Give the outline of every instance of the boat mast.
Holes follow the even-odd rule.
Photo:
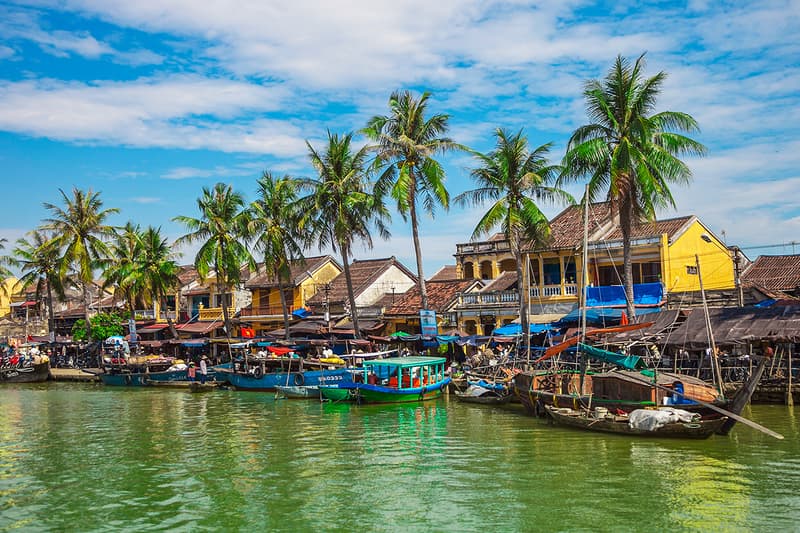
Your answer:
[[[704,289],[700,267],[699,255],[695,253],[696,263],[696,267],[701,295],[703,305],[705,322],[707,330],[707,334],[711,350],[710,356],[712,369],[712,374],[717,386],[718,391],[721,397],[724,398],[723,386],[722,381],[721,372],[717,355],[717,350],[711,325],[709,311],[706,296]]]
[[[579,304],[581,309],[580,330],[580,341],[585,343],[586,329],[586,295],[588,284],[588,233],[589,211],[589,186],[587,182],[585,189],[584,200],[584,226],[582,258],[582,285],[580,293]],[[580,370],[580,394],[583,394],[584,385],[587,362],[586,357],[580,352],[580,348],[577,349],[580,356],[581,367]]]

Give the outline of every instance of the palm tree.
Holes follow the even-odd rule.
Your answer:
[[[536,201],[574,203],[570,194],[552,185],[557,179],[560,167],[549,163],[547,159],[551,144],[546,144],[531,150],[527,139],[521,131],[511,135],[502,129],[496,129],[496,149],[486,154],[472,152],[481,166],[471,171],[471,175],[478,184],[479,188],[459,194],[454,200],[459,205],[481,205],[488,201],[494,202],[478,222],[472,234],[473,239],[492,232],[499,226],[507,239],[516,262],[517,280],[520,296],[520,320],[523,334],[527,336],[530,332],[523,288],[523,248],[527,246],[531,250],[542,247],[549,239],[550,230],[548,220],[537,205]]]
[[[104,281],[103,288],[114,287],[116,296],[124,297],[128,306],[131,318],[135,318],[136,302],[142,291],[142,273],[138,266],[138,261],[141,253],[142,243],[142,232],[140,226],[129,222],[117,232],[109,246],[109,259],[104,266]]]
[[[657,98],[666,75],[663,71],[650,78],[643,78],[645,63],[643,53],[632,66],[628,60],[619,56],[603,80],[589,80],[585,85],[584,94],[591,123],[580,127],[571,136],[563,162],[564,170],[560,182],[565,183],[588,177],[588,200],[593,201],[604,193],[613,211],[619,215],[623,243],[624,283],[629,317],[634,315],[631,249],[631,230],[635,224],[656,220],[656,209],[676,206],[668,184],[689,184],[692,176],[690,169],[679,157],[683,155],[704,155],[706,150],[702,144],[682,134],[698,131],[698,125],[690,115],[680,112],[666,111],[654,113]]]
[[[36,284],[36,296],[38,301],[44,291],[46,295],[48,313],[48,332],[55,332],[54,317],[53,292],[61,300],[65,298],[62,271],[62,253],[50,234],[43,231],[34,230],[28,233],[30,240],[21,238],[16,241],[13,263],[20,268],[22,275],[20,279],[20,283],[24,289]]]
[[[222,307],[226,336],[230,340],[231,330],[227,296],[231,287],[241,282],[241,267],[246,264],[255,269],[253,259],[244,242],[247,235],[247,216],[244,197],[230,186],[223,183],[218,183],[211,189],[204,187],[201,196],[197,201],[200,218],[179,216],[172,219],[185,225],[190,232],[176,240],[177,245],[201,242],[202,244],[195,257],[194,264],[202,278],[206,278],[211,270],[214,271]]]
[[[0,293],[5,296],[9,296],[8,292],[8,288],[6,285],[5,280],[13,275],[11,271],[5,265],[12,265],[14,262],[13,258],[4,255],[0,257]],[[0,250],[3,250],[8,240],[4,238],[0,238]]]
[[[443,135],[448,131],[449,114],[437,114],[425,119],[430,93],[425,92],[416,100],[410,91],[395,91],[389,98],[390,115],[386,116],[374,116],[361,132],[378,144],[371,149],[377,151],[376,166],[385,168],[376,187],[379,192],[388,191],[404,220],[410,219],[417,266],[418,281],[422,308],[428,309],[428,301],[419,235],[419,225],[418,208],[421,200],[423,209],[433,216],[437,203],[445,209],[449,209],[449,194],[445,186],[445,170],[433,156],[452,150],[464,148]]]
[[[373,246],[370,227],[374,224],[382,238],[389,238],[389,233],[385,224],[389,215],[380,195],[368,192],[370,185],[367,178],[366,160],[368,153],[367,147],[354,151],[352,144],[352,132],[341,136],[328,132],[328,143],[324,152],[318,152],[307,142],[311,162],[319,174],[318,179],[306,179],[301,182],[302,187],[309,189],[313,192],[301,202],[302,210],[309,217],[302,222],[318,237],[320,248],[329,245],[341,254],[347,288],[349,305],[356,338],[360,338],[359,323],[350,270],[350,259],[354,242],[360,238],[369,249]]]
[[[249,216],[250,233],[255,236],[255,245],[262,254],[266,272],[277,281],[284,322],[285,339],[290,338],[289,329],[289,314],[284,287],[289,283],[291,262],[303,260],[303,236],[300,227],[301,213],[298,207],[299,182],[288,176],[276,177],[266,170],[258,182],[258,199],[250,205]]]
[[[179,266],[175,260],[173,252],[166,239],[161,234],[161,229],[148,226],[140,236],[140,252],[136,262],[142,284],[143,293],[149,297],[152,302],[158,302],[160,308],[164,310],[172,338],[179,338],[172,317],[167,310],[167,297],[169,292],[174,290],[178,283],[178,276]]]
[[[108,248],[103,239],[113,237],[114,228],[106,223],[107,217],[120,211],[116,208],[103,209],[103,204],[99,192],[85,191],[73,187],[71,199],[63,190],[59,188],[64,204],[63,208],[49,203],[42,204],[51,214],[50,218],[46,218],[41,229],[51,231],[54,236],[52,240],[53,245],[63,249],[64,257],[61,275],[65,274],[68,268],[74,267],[83,293],[84,311],[87,339],[91,339],[91,325],[89,319],[90,296],[89,287],[93,280],[93,273],[100,261],[108,255]]]

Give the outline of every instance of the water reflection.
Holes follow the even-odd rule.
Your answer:
[[[616,530],[647,525],[646,529],[792,529],[800,512],[800,457],[795,413],[780,406],[756,406],[748,415],[787,436],[781,443],[747,428],[736,427],[731,437],[698,442],[646,440],[586,433],[552,426],[521,414],[517,406],[493,407],[463,405],[449,401],[389,406],[324,404],[314,401],[276,401],[271,394],[224,392],[205,394],[52,384],[45,386],[0,388],[0,528],[105,530],[190,529],[331,529],[483,531],[488,525],[497,530]]]

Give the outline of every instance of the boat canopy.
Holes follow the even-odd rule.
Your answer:
[[[644,364],[639,356],[627,356],[617,353],[604,350],[582,343],[578,343],[578,349],[591,357],[602,361],[607,362],[632,370],[643,367]]]
[[[447,359],[438,357],[418,356],[411,356],[409,357],[401,357],[391,358],[369,361],[364,361],[363,365],[366,367],[368,366],[375,367],[395,367],[404,368],[417,367],[429,365],[445,364]]]

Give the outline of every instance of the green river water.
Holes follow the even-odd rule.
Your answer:
[[[459,404],[448,398],[422,404],[367,406],[274,399],[273,394],[224,391],[194,395],[185,391],[111,388],[89,385],[51,383],[0,387],[0,530],[42,531],[278,531],[800,531],[800,415],[784,406],[753,406],[743,414],[787,436],[781,442],[739,424],[729,437],[713,437],[706,441],[643,440],[563,429],[523,415],[518,405],[499,408]]]

